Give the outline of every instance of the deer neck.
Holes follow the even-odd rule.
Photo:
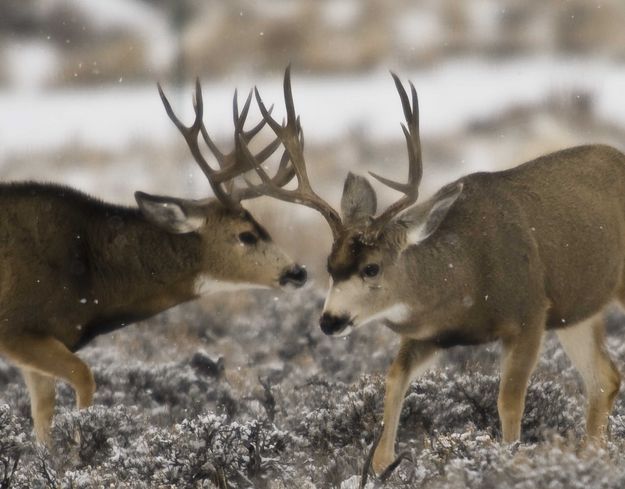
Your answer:
[[[426,328],[436,330],[443,328],[461,325],[465,320],[475,301],[471,294],[475,293],[471,286],[475,282],[472,277],[472,267],[469,259],[457,245],[433,241],[409,248],[400,257],[401,262],[399,268],[403,276],[395,282],[402,285],[396,293],[402,297],[405,303],[414,305],[413,310],[414,314],[410,325],[405,325],[401,328],[411,332],[415,329]]]
[[[101,255],[94,258],[93,262],[99,268],[93,272],[96,276],[94,289],[98,288],[97,284],[101,284],[101,290],[94,290],[94,296],[99,293],[113,304],[142,306],[146,313],[155,313],[194,297],[193,283],[202,266],[202,253],[201,238],[194,233],[184,234],[172,234],[164,231],[145,221],[139,213],[133,216],[128,216],[112,227],[107,224],[98,228],[93,245],[93,254]]]

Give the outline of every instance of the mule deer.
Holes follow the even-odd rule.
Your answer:
[[[313,207],[325,217],[335,238],[328,260],[330,287],[319,324],[325,334],[339,336],[377,319],[401,336],[400,349],[387,374],[382,435],[372,463],[378,474],[393,461],[395,439],[404,395],[412,379],[425,370],[439,350],[458,345],[470,345],[498,341],[504,346],[498,406],[504,443],[518,440],[528,381],[536,362],[545,330],[555,330],[568,356],[583,377],[588,398],[587,433],[592,440],[603,436],[621,378],[605,348],[602,311],[613,300],[625,302],[625,155],[607,145],[580,146],[546,155],[507,171],[471,174],[443,187],[431,199],[416,205],[422,169],[417,93],[411,83],[409,96],[397,76],[392,74],[407,123],[402,125],[408,152],[408,182],[403,184],[372,174],[377,180],[404,195],[376,217],[376,194],[367,179],[349,174],[345,182],[340,215],[314,192],[308,182],[300,132],[292,98],[289,70],[283,83],[288,122],[283,126],[271,118],[256,90],[256,98],[266,123],[276,132],[288,154],[300,185],[293,192],[275,185],[249,152],[245,153],[263,179],[261,191],[276,198]]]
[[[195,96],[195,120],[190,127],[185,127],[175,115],[159,85],[159,92],[168,115],[183,135],[195,160],[207,177],[217,199],[192,200],[136,193],[138,209],[106,204],[70,188],[40,183],[7,183],[0,186],[0,354],[21,369],[30,394],[36,439],[47,443],[55,402],[55,379],[66,380],[75,389],[77,406],[82,409],[92,403],[95,385],[91,369],[74,353],[96,336],[152,316],[166,309],[209,292],[255,286],[272,287],[289,284],[299,287],[306,281],[306,270],[292,262],[267,233],[241,205],[241,200],[259,196],[253,188],[233,186],[232,179],[250,169],[241,155],[241,141],[248,142],[264,125],[263,121],[248,131],[243,129],[251,100],[251,93],[239,115],[236,92],[234,100],[235,146],[231,153],[222,154],[210,138],[203,123],[203,106],[201,90],[198,81]],[[221,166],[216,170],[209,166],[199,147],[199,133]],[[286,184],[293,175],[288,169],[277,174],[273,182],[277,187]],[[275,140],[255,156],[262,161],[280,146]]]

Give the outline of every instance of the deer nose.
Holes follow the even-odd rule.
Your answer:
[[[332,335],[337,333],[345,329],[349,325],[350,321],[350,317],[346,315],[337,316],[330,313],[323,313],[320,319],[320,326],[324,334],[328,335]]]
[[[305,268],[297,264],[295,264],[282,271],[279,282],[282,287],[288,284],[293,285],[298,288],[302,286],[306,283],[307,277],[307,272]]]

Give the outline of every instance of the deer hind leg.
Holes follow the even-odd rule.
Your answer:
[[[503,353],[500,384],[498,400],[498,409],[502,432],[502,438],[505,443],[511,443],[520,439],[521,421],[525,406],[525,400],[528,383],[535,366],[541,348],[543,333],[542,328],[524,329],[512,337],[508,337],[503,340]]]
[[[588,439],[599,440],[605,436],[608,421],[608,417],[612,410],[613,404],[620,387],[620,375],[605,348],[604,329],[604,322],[601,314],[557,332],[558,338],[567,355],[582,377],[585,387],[588,402],[586,427]]]
[[[91,370],[80,358],[71,352],[58,340],[50,336],[43,336],[31,334],[25,334],[11,337],[9,341],[3,341],[2,350],[8,359],[24,370],[33,371],[51,377],[59,378],[69,383],[76,392],[76,402],[79,409],[91,406],[95,389],[95,382]]]
[[[372,461],[374,471],[379,475],[395,459],[394,450],[396,435],[404,397],[410,383],[416,376],[424,372],[431,363],[437,349],[434,345],[413,340],[402,338],[399,351],[388,372],[386,380],[386,386],[384,402],[383,431]]]
[[[50,429],[54,412],[55,404],[55,379],[53,378],[28,369],[22,369],[23,376],[30,395],[31,403],[31,412],[33,420],[35,436],[40,443],[50,446]]]

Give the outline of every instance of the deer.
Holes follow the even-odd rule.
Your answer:
[[[504,171],[471,173],[442,187],[431,198],[418,203],[419,187],[423,172],[417,91],[411,82],[409,96],[398,76],[391,72],[406,121],[401,125],[408,153],[408,179],[404,184],[370,172],[371,177],[402,195],[378,215],[375,189],[365,177],[349,173],[345,180],[339,213],[317,194],[309,183],[303,149],[303,134],[293,101],[289,66],[283,79],[287,121],[281,125],[269,114],[257,89],[254,94],[265,121],[273,129],[289,156],[298,184],[293,191],[276,185],[248,150],[244,153],[263,181],[256,189],[271,197],[316,209],[328,223],[334,240],[326,263],[331,282],[318,324],[325,335],[341,336],[372,322],[380,322],[400,336],[400,346],[386,376],[382,428],[371,464],[378,475],[396,462],[394,448],[403,400],[410,383],[429,368],[443,350],[456,346],[499,342],[502,347],[501,375],[497,404],[503,443],[519,441],[527,387],[547,331],[553,330],[584,383],[587,399],[586,429],[588,441],[600,441],[605,437],[608,418],[620,386],[620,373],[606,351],[603,312],[611,302],[625,304],[625,155],[612,147],[601,145],[578,146],[551,153]]]
[[[158,91],[168,116],[183,136],[194,159],[208,180],[215,197],[196,200],[135,192],[137,207],[127,207],[103,202],[72,188],[59,185],[29,182],[1,183],[0,189],[0,355],[20,370],[29,392],[35,437],[40,443],[50,446],[50,432],[55,406],[55,384],[57,379],[67,382],[75,390],[77,407],[81,409],[91,406],[96,389],[91,368],[75,353],[98,336],[150,317],[176,305],[213,292],[250,288],[301,287],[307,280],[306,269],[292,261],[267,232],[242,205],[243,200],[260,196],[253,188],[234,185],[234,179],[250,170],[242,156],[240,141],[249,142],[266,124],[262,121],[247,131],[244,127],[252,96],[251,92],[239,114],[236,90],[233,103],[235,145],[230,153],[222,153],[210,137],[203,121],[203,101],[200,83],[197,79],[194,100],[195,121],[188,128],[176,116],[160,85]],[[258,162],[266,159],[280,146],[275,140],[254,156]],[[217,160],[219,168],[209,165],[200,144],[199,134]],[[281,187],[291,179],[292,173],[288,168],[274,177],[273,184]]]

